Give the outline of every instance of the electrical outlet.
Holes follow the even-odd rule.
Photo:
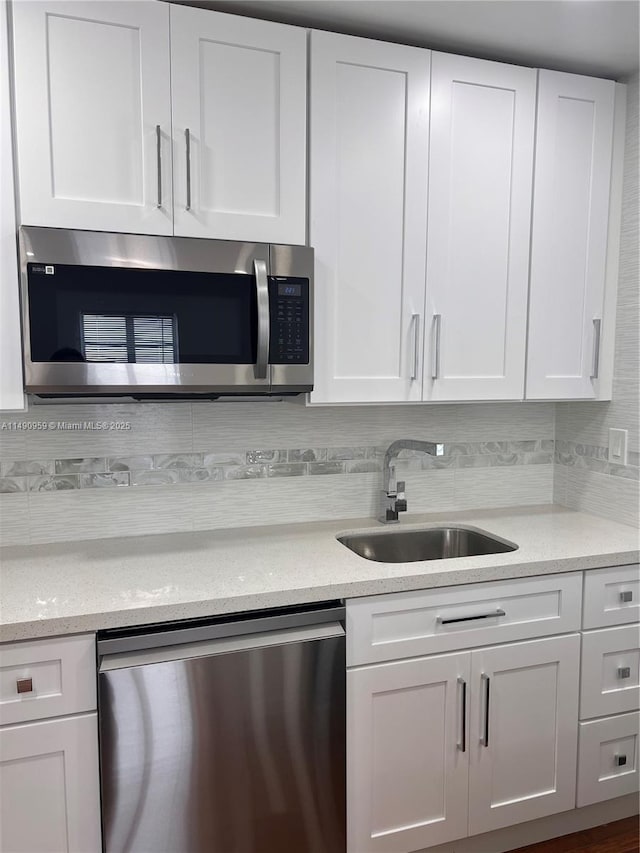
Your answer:
[[[627,460],[628,429],[617,429],[609,428],[609,440],[608,461],[614,464],[627,465]]]

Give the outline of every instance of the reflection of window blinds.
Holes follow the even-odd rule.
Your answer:
[[[87,362],[146,363],[175,363],[176,359],[173,316],[136,316],[83,314],[83,353]]]

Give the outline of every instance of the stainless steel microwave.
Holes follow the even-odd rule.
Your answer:
[[[307,247],[30,227],[20,228],[25,391],[41,396],[130,396],[138,399],[181,396],[262,395],[295,394],[313,389],[313,249]]]

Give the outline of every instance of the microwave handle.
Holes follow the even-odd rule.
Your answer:
[[[256,259],[254,263],[258,317],[257,350],[257,355],[254,373],[255,379],[267,379],[267,374],[270,338],[270,318],[267,267],[265,261]]]

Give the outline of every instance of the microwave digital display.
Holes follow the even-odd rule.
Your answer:
[[[278,296],[282,296],[299,297],[302,295],[302,287],[300,284],[282,283],[278,282]]]

